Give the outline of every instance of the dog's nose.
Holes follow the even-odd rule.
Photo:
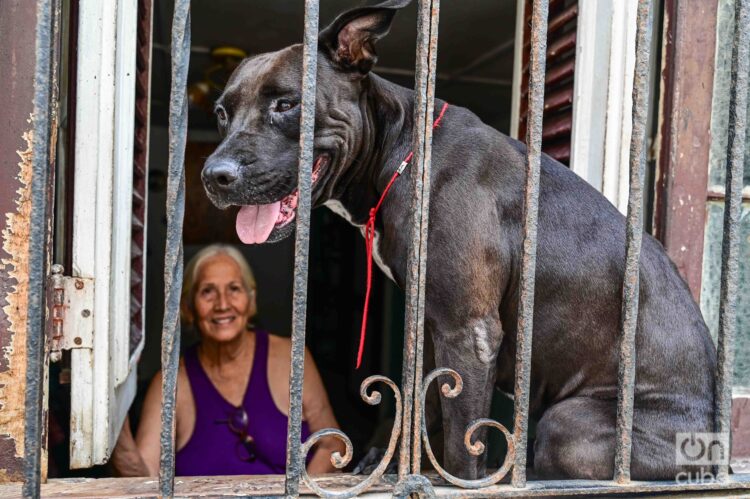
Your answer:
[[[202,172],[202,178],[204,183],[218,190],[222,190],[230,188],[235,181],[239,178],[238,166],[232,162],[224,161],[218,161],[206,165]]]

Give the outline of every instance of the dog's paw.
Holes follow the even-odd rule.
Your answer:
[[[385,455],[386,448],[372,447],[369,450],[353,469],[353,474],[370,475],[382,461]],[[398,451],[396,451],[385,471],[386,474],[393,474],[397,472],[398,466]]]

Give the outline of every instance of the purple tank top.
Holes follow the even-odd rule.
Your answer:
[[[267,374],[269,337],[265,331],[256,330],[256,340],[253,364],[249,381],[242,404],[248,416],[248,433],[254,438],[256,459],[250,462],[242,460],[243,452],[237,447],[241,437],[232,431],[225,422],[237,408],[228,402],[217,390],[200,364],[197,353],[197,345],[189,349],[183,357],[196,407],[196,418],[194,430],[188,442],[176,453],[175,462],[176,476],[281,474],[285,473],[287,426],[289,418],[276,407],[269,389]],[[302,442],[310,436],[308,423],[303,421],[301,432]]]

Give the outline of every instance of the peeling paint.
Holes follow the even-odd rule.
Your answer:
[[[17,151],[19,158],[17,179],[19,183],[15,201],[16,211],[6,214],[5,224],[2,230],[2,249],[11,257],[0,259],[0,276],[5,282],[8,291],[4,301],[3,311],[8,321],[7,340],[0,350],[0,457],[0,482],[20,480],[19,465],[15,461],[22,461],[23,449],[24,426],[26,331],[28,272],[28,247],[31,205],[30,198],[31,188],[33,132],[31,128],[22,135],[27,147],[24,151]]]

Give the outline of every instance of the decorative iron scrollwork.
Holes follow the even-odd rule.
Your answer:
[[[473,480],[462,479],[452,475],[441,466],[435,457],[430,444],[426,427],[425,408],[426,395],[430,384],[441,375],[450,375],[454,381],[454,387],[445,382],[441,387],[441,393],[447,398],[455,398],[462,392],[463,386],[462,378],[455,370],[448,368],[437,368],[427,375],[422,385],[421,398],[421,430],[423,443],[426,454],[437,472],[446,480],[455,485],[465,488],[479,488],[492,485],[500,481],[509,471],[514,461],[515,453],[515,441],[512,434],[500,423],[491,419],[480,419],[475,421],[467,428],[464,438],[464,444],[470,455],[479,456],[485,451],[485,446],[481,441],[471,442],[472,437],[479,428],[483,426],[493,427],[501,431],[505,436],[508,448],[503,465],[492,474],[484,478]]]
[[[390,439],[385,453],[381,461],[372,473],[363,481],[352,487],[338,491],[324,489],[310,477],[305,468],[302,469],[302,477],[305,483],[319,496],[329,498],[349,498],[361,494],[379,480],[383,475],[395,452],[401,429],[403,408],[400,391],[395,383],[387,377],[379,375],[374,375],[365,379],[360,388],[360,395],[366,403],[373,406],[380,404],[382,397],[379,391],[373,390],[371,394],[367,394],[367,390],[374,382],[383,382],[391,388],[394,394],[396,411],[394,423]],[[341,431],[337,429],[323,429],[312,434],[304,443],[301,448],[302,462],[304,462],[307,455],[314,445],[323,438],[329,436],[335,437],[344,442],[346,449],[344,456],[335,451],[331,456],[331,462],[336,469],[341,469],[351,462],[353,454],[353,447],[349,438]]]

